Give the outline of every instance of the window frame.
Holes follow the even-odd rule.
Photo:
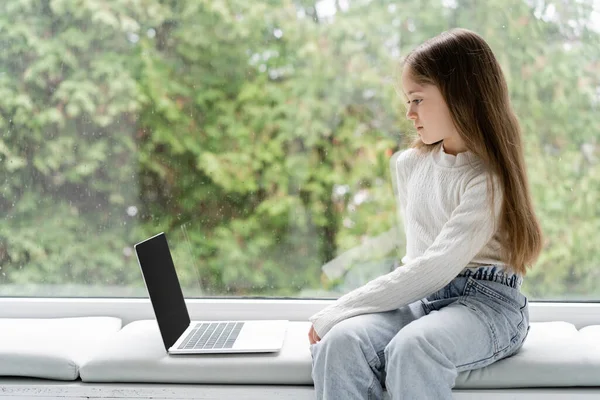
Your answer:
[[[136,320],[156,318],[148,298],[65,298],[5,297],[0,299],[0,318],[54,318],[100,316],[120,317],[124,325]],[[334,299],[258,299],[242,298],[238,299],[216,298],[196,298],[185,300],[191,320],[266,319],[285,319],[295,321],[308,321],[309,317],[335,301]],[[533,301],[529,303],[530,322],[564,321],[574,324],[578,329],[585,326],[600,324],[600,302],[573,302]]]

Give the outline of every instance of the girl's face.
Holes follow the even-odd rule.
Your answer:
[[[444,145],[444,149],[447,153],[454,154],[467,150],[456,129],[452,120],[448,106],[444,100],[440,91],[435,85],[427,84],[420,84],[414,81],[410,75],[410,68],[408,65],[404,67],[402,74],[402,85],[407,103],[407,111],[406,115],[408,119],[413,121],[414,126],[418,133],[421,140],[426,144],[432,144],[443,140]]]

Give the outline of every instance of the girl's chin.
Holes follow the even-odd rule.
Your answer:
[[[419,135],[419,137],[424,144],[431,145],[435,144],[440,143],[443,141],[441,140],[432,140],[429,138],[422,136],[424,135]]]

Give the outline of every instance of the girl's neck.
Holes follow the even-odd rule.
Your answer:
[[[459,138],[456,139],[452,138],[447,138],[442,141],[443,151],[447,154],[453,155],[455,156],[460,153],[466,152],[468,150],[465,145],[463,141]]]
[[[478,165],[480,161],[478,157],[474,154],[468,150],[462,151],[454,155],[447,152],[445,148],[446,144],[442,142],[442,143],[433,154],[433,159],[436,164],[442,167],[449,168],[461,168],[468,165],[474,166]]]

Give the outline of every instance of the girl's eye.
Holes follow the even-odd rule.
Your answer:
[[[421,101],[422,103],[422,99],[414,99],[416,100],[408,101],[407,104],[413,103],[418,104],[420,104]]]

